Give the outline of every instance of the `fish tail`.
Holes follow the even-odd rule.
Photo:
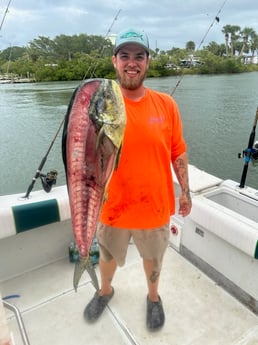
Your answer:
[[[77,291],[78,285],[82,275],[85,270],[87,270],[87,271],[90,276],[93,285],[97,291],[99,290],[99,286],[98,279],[96,274],[95,269],[91,261],[89,256],[85,258],[80,257],[79,261],[77,262],[76,262],[74,271],[73,282],[74,288],[77,293]]]

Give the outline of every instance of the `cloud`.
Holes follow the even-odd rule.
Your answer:
[[[52,38],[60,34],[73,35],[82,33],[100,35],[104,36],[109,30],[114,34],[126,27],[134,27],[144,30],[149,36],[151,49],[159,48],[164,51],[175,47],[184,48],[187,41],[192,40],[198,46],[205,36],[204,45],[212,41],[224,44],[223,25],[238,25],[242,28],[248,26],[258,32],[257,9],[257,0],[226,0],[222,1],[192,0],[183,1],[179,0],[160,0],[156,1],[144,0],[133,0],[129,1],[119,0],[95,0],[91,1],[79,0],[36,0],[12,1],[0,34],[0,49],[4,49],[10,45],[26,46],[30,41],[39,36],[46,36]],[[4,14],[9,0],[2,0],[0,6],[0,21]],[[215,22],[210,28],[217,14],[221,18],[219,22]]]

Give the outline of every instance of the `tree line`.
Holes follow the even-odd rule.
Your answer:
[[[71,36],[63,35],[56,36],[53,40],[44,36],[40,36],[30,42],[27,47],[12,46],[0,51],[0,75],[9,77],[10,75],[22,78],[30,78],[36,81],[51,81],[80,80],[91,77],[108,78],[115,78],[115,74],[111,60],[114,48],[111,40],[95,35],[80,34]],[[215,74],[216,73],[236,73],[248,71],[258,70],[258,65],[252,63],[257,55],[258,51],[258,36],[254,29],[246,27],[242,29],[236,25],[227,25],[223,27],[222,32],[225,38],[225,43],[219,44],[213,41],[206,46],[196,50],[195,42],[188,41],[184,49],[173,47],[169,50],[163,51],[158,48],[151,50],[151,54],[152,58],[148,75],[150,77],[156,77],[173,75],[183,73]],[[193,57],[200,63],[197,64],[191,64]],[[182,61],[188,61],[189,65],[182,65]],[[248,54],[249,60],[245,59]]]

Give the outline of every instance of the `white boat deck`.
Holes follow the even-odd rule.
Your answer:
[[[216,284],[172,248],[168,248],[165,258],[160,286],[160,294],[163,300],[166,317],[165,327],[160,332],[150,333],[145,327],[146,303],[146,284],[141,261],[133,243],[129,248],[126,265],[118,270],[113,282],[115,294],[108,307],[98,321],[94,324],[88,324],[83,318],[83,311],[85,306],[92,297],[94,290],[87,273],[83,274],[77,294],[73,291],[72,280],[74,266],[68,261],[68,257],[0,283],[0,291],[3,297],[7,295],[20,294],[19,298],[11,299],[7,301],[16,305],[21,311],[30,345],[73,345],[104,345],[108,344],[117,345],[129,344],[146,345],[168,344],[182,345],[258,345],[258,317]],[[6,310],[9,327],[13,335],[14,345],[23,345],[14,315],[11,311]]]

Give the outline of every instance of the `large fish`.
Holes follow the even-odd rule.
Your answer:
[[[125,107],[119,85],[114,80],[100,79],[90,79],[80,85],[75,91],[71,99],[67,112],[63,130],[62,147],[63,159],[66,172],[67,184],[70,203],[72,223],[75,238],[78,248],[80,257],[75,267],[73,283],[76,292],[82,274],[86,268],[90,275],[94,286],[97,290],[99,289],[98,280],[93,266],[89,257],[90,248],[94,237],[107,185],[115,168],[117,167],[123,138],[126,121]]]

